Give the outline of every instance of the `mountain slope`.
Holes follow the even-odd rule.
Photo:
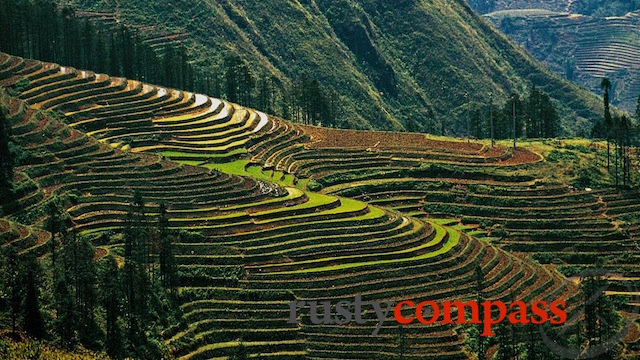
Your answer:
[[[490,92],[499,103],[512,91],[524,92],[531,80],[557,100],[566,134],[582,133],[599,114],[599,102],[594,96],[553,74],[509,41],[469,8],[464,1],[436,1],[428,2],[411,0],[382,3],[364,0],[327,1],[323,0],[258,2],[253,0],[200,2],[196,4],[182,0],[170,2],[105,1],[77,0],[77,9],[110,12],[121,22],[139,27],[143,38],[152,39],[177,34],[188,47],[198,66],[204,70],[221,63],[225,56],[238,55],[250,62],[256,74],[267,73],[286,83],[304,74],[319,79],[327,88],[335,88],[340,95],[343,126],[359,128],[392,129],[412,128],[436,133],[443,126],[448,134],[462,133],[464,94],[468,91],[471,101],[488,104]]]
[[[485,15],[506,34],[525,47],[537,58],[545,62],[555,71],[597,93],[601,93],[600,82],[603,77],[608,77],[614,85],[613,89],[612,104],[632,112],[637,107],[637,99],[640,94],[640,11],[629,13],[624,16],[607,18],[561,13],[548,13],[525,10],[511,10],[492,13]]]
[[[631,112],[635,112],[640,91],[640,56],[638,55],[640,46],[640,1],[619,0],[606,2],[602,1],[570,1],[564,0],[538,1],[470,0],[469,5],[482,14],[504,33],[521,45],[537,59],[545,63],[556,73],[589,89],[597,94],[601,94],[600,84],[602,77],[607,77],[612,81],[613,87],[611,102],[618,107]]]

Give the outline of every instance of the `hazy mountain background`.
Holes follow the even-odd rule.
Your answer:
[[[468,0],[469,5],[482,14],[484,14],[495,11],[521,9],[541,9],[559,12],[568,12],[594,16],[598,17],[615,16],[619,16],[640,9],[640,0],[537,0],[526,1],[522,0]]]
[[[492,22],[503,32],[520,44],[537,59],[544,62],[557,73],[597,93],[601,93],[599,84],[603,77],[609,77],[613,85],[612,104],[634,113],[640,91],[640,10],[640,0],[588,1],[515,1],[493,0],[469,0],[470,5]]]
[[[487,104],[492,92],[495,103],[503,103],[511,92],[525,93],[532,82],[553,98],[563,121],[563,134],[586,135],[600,112],[600,102],[595,96],[554,74],[501,34],[462,0],[440,0],[428,1],[406,0],[382,2],[369,0],[336,0],[272,1],[238,0],[147,2],[135,0],[74,0],[77,10],[101,12],[103,18],[136,26],[143,37],[160,46],[163,41],[179,41],[187,46],[195,64],[202,69],[212,69],[222,63],[225,56],[237,55],[249,61],[255,74],[270,74],[286,84],[304,74],[317,79],[327,88],[338,90],[342,127],[394,130],[405,129],[440,133],[442,127],[447,134],[461,134],[465,120],[465,92],[474,105]]]

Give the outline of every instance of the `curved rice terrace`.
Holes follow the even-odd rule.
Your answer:
[[[45,219],[47,203],[55,196],[65,199],[66,208],[80,233],[93,236],[100,258],[123,244],[101,242],[101,235],[120,228],[134,190],[138,190],[147,202],[150,216],[156,214],[160,203],[168,204],[169,227],[198,231],[202,236],[175,245],[181,272],[180,296],[187,326],[168,329],[164,336],[183,359],[228,358],[241,342],[252,355],[280,359],[357,359],[394,357],[398,351],[398,326],[389,320],[377,337],[370,336],[377,322],[374,312],[365,313],[367,324],[356,326],[313,325],[308,317],[299,317],[299,324],[288,324],[290,300],[350,299],[361,293],[364,300],[432,299],[438,301],[476,298],[476,267],[484,274],[482,294],[487,298],[535,300],[554,294],[569,299],[576,290],[551,266],[543,266],[524,256],[537,255],[542,263],[559,260],[564,265],[587,265],[595,254],[611,255],[628,268],[622,279],[633,278],[638,251],[633,238],[639,232],[636,220],[623,230],[621,223],[640,207],[636,193],[576,190],[543,176],[551,167],[536,151],[482,143],[430,138],[416,134],[343,131],[301,126],[232,103],[200,95],[0,54],[0,84],[19,90],[19,98],[10,99],[10,119],[15,140],[32,155],[28,164],[17,169],[16,187],[21,191],[2,208],[7,215],[0,222],[4,243],[13,242],[23,251],[42,255],[51,235],[40,229]],[[404,329],[411,346],[406,355],[413,359],[468,359],[464,333],[452,325],[437,324],[430,327],[411,325]],[[64,121],[57,120],[44,110],[56,111]]]
[[[155,49],[162,49],[168,46],[174,46],[181,43],[185,40],[187,40],[189,34],[184,32],[169,32],[158,29],[157,26],[135,26],[136,30],[145,37],[142,41]],[[117,12],[75,11],[75,16],[92,21],[100,27],[108,30],[109,31],[115,31],[118,27],[120,21],[117,17]]]
[[[632,12],[623,16],[602,18],[574,14],[529,10],[507,10],[491,13],[486,15],[492,22],[501,27],[503,31],[527,48],[536,57],[547,63],[557,72],[569,77],[573,76],[577,82],[597,93],[601,93],[599,85],[602,77],[609,77],[616,85],[614,103],[630,111],[635,110],[640,84],[638,80],[640,61],[640,49],[638,41],[640,37],[640,12]],[[567,67],[571,67],[571,76],[567,71]]]

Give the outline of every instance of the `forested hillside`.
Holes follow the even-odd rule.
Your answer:
[[[356,128],[405,129],[451,134],[464,134],[465,104],[488,104],[492,93],[495,103],[504,103],[512,92],[524,93],[532,82],[552,97],[562,120],[561,134],[587,134],[591,124],[600,114],[600,102],[593,96],[550,72],[508,41],[476,14],[462,1],[436,1],[430,2],[408,1],[385,3],[361,0],[290,2],[220,1],[192,3],[182,0],[170,2],[142,2],[116,1],[74,1],[81,15],[112,25],[115,21],[133,26],[145,41],[159,49],[169,44],[179,43],[185,46],[195,68],[211,73],[224,74],[226,57],[237,56],[246,61],[255,79],[272,78],[276,89],[289,88],[303,77],[317,80],[324,89],[336,91],[333,104],[339,104],[335,126]],[[274,106],[273,111],[277,116],[289,115],[279,106]],[[276,104],[283,97],[278,90],[274,96]]]

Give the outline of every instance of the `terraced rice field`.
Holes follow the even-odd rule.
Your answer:
[[[633,112],[635,108],[640,88],[639,76],[640,72],[640,12],[634,12],[618,17],[599,18],[565,13],[530,12],[524,11],[495,12],[486,16],[500,27],[506,13],[510,26],[502,28],[505,32],[528,49],[536,58],[547,63],[558,73],[566,76],[567,60],[571,60],[572,73],[575,81],[601,95],[600,80],[607,76],[616,86],[613,100],[615,104]]]
[[[145,36],[142,41],[155,49],[159,48],[162,49],[168,46],[178,47],[180,45],[188,38],[188,33],[182,32],[173,32],[162,29],[156,26],[135,26],[134,28],[140,35]],[[89,20],[97,24],[99,28],[103,28],[113,32],[120,29],[119,28],[121,21],[116,13],[85,11],[76,11],[75,15],[80,18]]]
[[[22,190],[4,205],[0,228],[3,244],[18,243],[21,251],[43,255],[42,247],[51,237],[42,229],[47,205],[54,197],[61,198],[79,234],[91,236],[99,249],[98,257],[122,245],[101,243],[101,235],[120,229],[134,191],[138,189],[148,205],[149,217],[154,217],[160,203],[167,203],[170,227],[197,231],[202,235],[175,245],[181,273],[180,296],[187,326],[169,328],[164,335],[183,359],[226,359],[242,343],[253,356],[274,359],[362,359],[395,357],[399,351],[397,323],[388,321],[378,336],[370,336],[377,322],[374,312],[365,313],[366,324],[357,326],[313,325],[308,317],[300,315],[298,324],[288,324],[290,300],[339,300],[362,295],[363,300],[432,299],[438,301],[476,298],[476,267],[484,274],[482,294],[489,299],[522,299],[529,302],[553,294],[569,300],[576,289],[551,266],[543,266],[517,253],[540,255],[552,254],[565,264],[585,263],[589,256],[635,251],[633,237],[639,230],[637,224],[622,232],[617,221],[640,207],[636,194],[609,191],[581,192],[537,178],[536,171],[545,168],[543,157],[529,150],[429,138],[423,135],[329,130],[298,125],[235,104],[205,96],[0,54],[0,85],[12,87],[24,77],[30,81],[10,103],[10,121],[16,141],[32,155],[28,163],[16,169],[16,185]],[[454,326],[441,324],[432,326],[410,325],[405,330],[410,346],[404,356],[413,359],[468,359],[463,331]],[[43,110],[57,111],[65,121],[59,121]]]

